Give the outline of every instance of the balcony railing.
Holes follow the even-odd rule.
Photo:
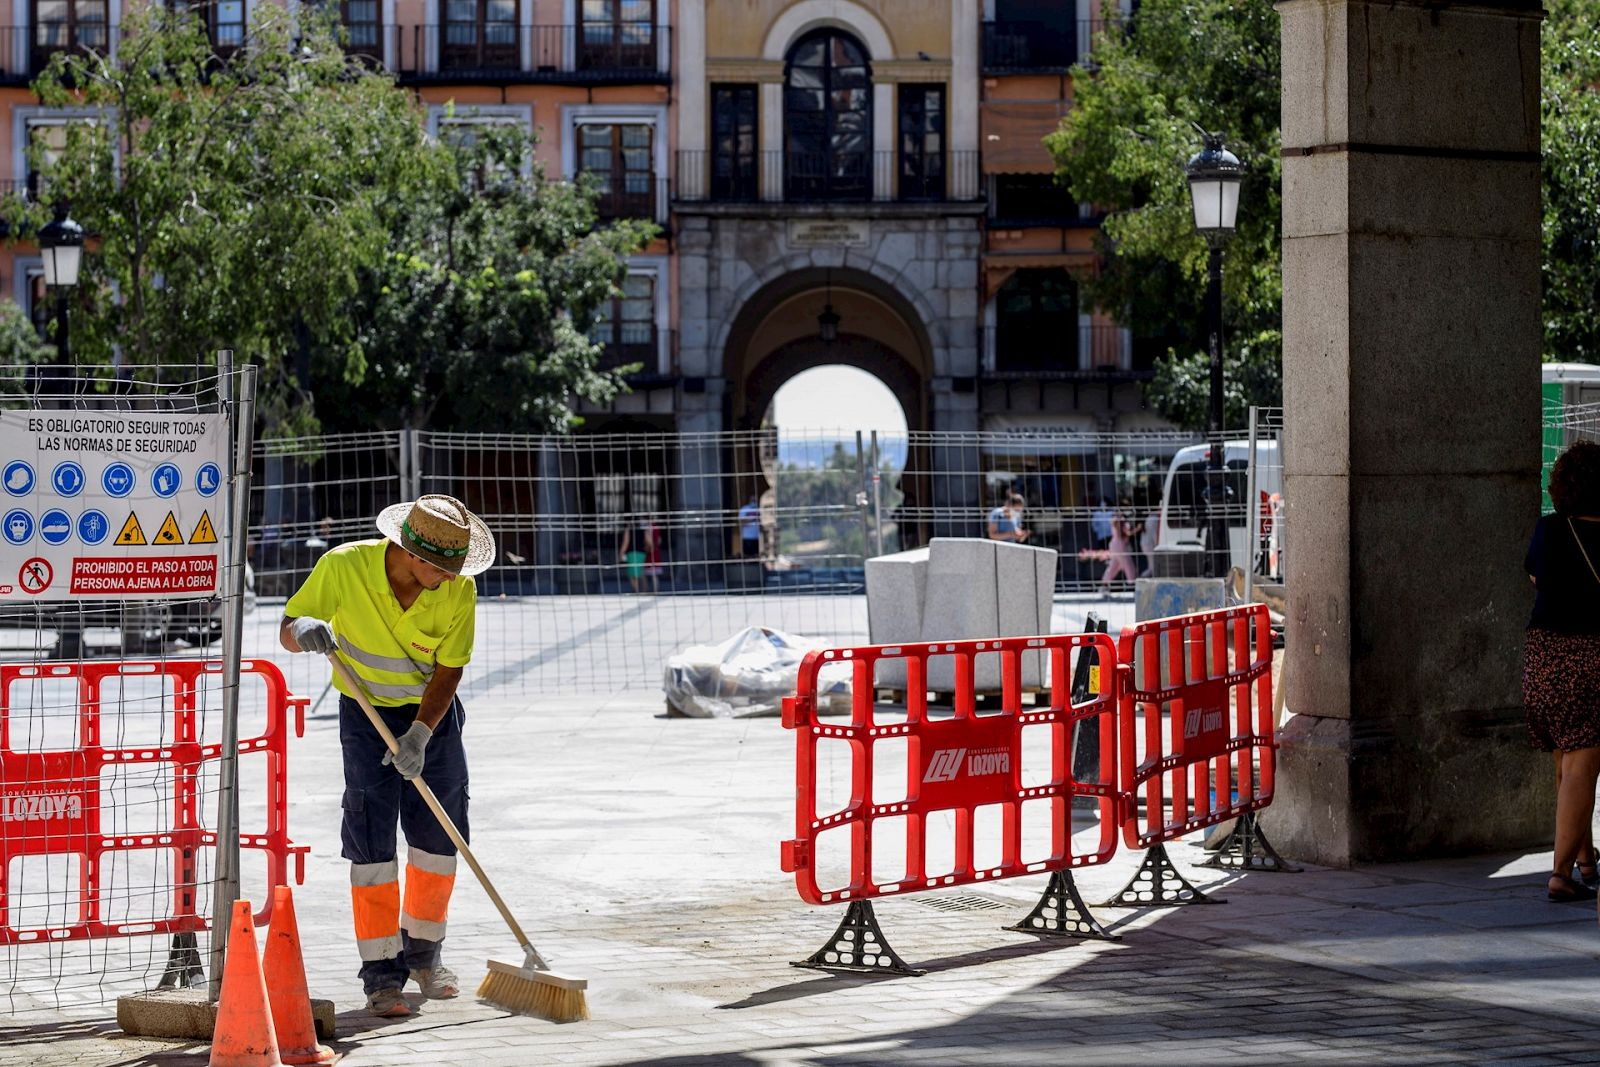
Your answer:
[[[369,57],[407,82],[455,82],[479,80],[503,82],[591,84],[598,83],[665,82],[670,70],[670,28],[643,23],[619,27],[593,24],[524,26],[518,23],[456,23],[381,27],[368,24],[347,27],[349,52]]]
[[[596,205],[597,213],[602,220],[631,219],[662,221],[669,194],[667,180],[650,176],[634,175],[604,179],[591,175],[590,180],[598,184]]]
[[[1147,368],[1141,368],[1134,356],[1134,343],[1127,329],[1111,324],[1068,321],[1055,326],[1041,315],[983,328],[983,348],[986,377],[998,379],[1016,378],[1103,381],[1126,381],[1150,377]]]
[[[673,331],[660,329],[653,323],[624,323],[621,327],[621,335],[617,342],[606,344],[598,362],[598,369],[607,371],[634,364],[642,365],[639,370],[627,376],[628,381],[638,383],[662,381],[672,377],[676,363],[675,337]]]
[[[62,51],[105,54],[115,48],[120,34],[120,26],[107,23],[80,22],[75,24],[44,22],[29,26],[0,26],[0,84],[19,85],[28,83],[42,72],[54,54]]]
[[[1048,22],[1014,21],[987,21],[982,24],[983,69],[985,73],[1064,71],[1087,60],[1104,34],[1121,32],[1126,20],[1118,19],[1064,20]]]
[[[977,151],[956,151],[930,156],[905,156],[897,152],[821,153],[766,151],[734,159],[704,150],[686,150],[678,152],[676,200],[687,203],[977,202],[983,199]]]

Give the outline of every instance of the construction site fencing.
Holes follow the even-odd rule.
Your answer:
[[[1177,450],[1200,439],[1189,434],[1032,431],[871,433],[765,429],[709,433],[647,432],[526,435],[402,431],[260,441],[256,446],[251,538],[257,590],[275,603],[299,587],[321,554],[341,542],[377,536],[373,518],[386,504],[434,492],[458,497],[494,529],[500,551],[495,566],[478,578],[481,642],[465,684],[467,695],[504,688],[514,692],[606,691],[659,686],[666,658],[690,646],[720,642],[748,626],[766,626],[826,643],[848,644],[866,637],[865,558],[921,546],[934,537],[985,537],[993,510],[1020,494],[1028,543],[1058,551],[1057,595],[1096,595],[1108,566],[1112,523],[1120,517],[1134,532],[1134,565],[1146,569],[1154,549],[1163,482]],[[294,688],[325,685],[324,672],[291,663]],[[1132,583],[1120,575],[1110,592],[1131,594]]]
[[[222,945],[210,936],[210,917],[237,897],[241,875],[261,886],[282,875],[291,854],[281,816],[271,810],[269,784],[282,774],[283,683],[240,686],[245,619],[254,604],[243,534],[256,374],[225,351],[189,366],[99,367],[40,365],[0,367],[0,913],[0,1012],[99,1006],[125,992],[199,980]],[[252,726],[245,745],[249,788],[240,789],[240,701]],[[253,860],[241,871],[241,825]]]

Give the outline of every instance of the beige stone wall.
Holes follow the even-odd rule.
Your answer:
[[[747,59],[763,57],[764,46],[775,24],[791,9],[808,8],[816,13],[807,17],[804,24],[827,24],[850,27],[857,11],[866,11],[888,32],[895,57],[916,60],[919,51],[947,62],[951,55],[951,6],[948,0],[821,0],[708,0],[706,7],[706,52],[708,59]],[[891,57],[873,54],[874,64]]]

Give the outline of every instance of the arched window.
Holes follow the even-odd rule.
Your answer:
[[[1065,269],[1023,269],[1015,272],[1000,288],[996,296],[995,369],[1001,372],[1071,371],[1079,369],[1078,286]]]
[[[854,38],[837,30],[819,30],[802,37],[787,56],[784,98],[786,186],[790,200],[839,200],[866,199],[870,191],[872,144],[871,70],[864,47]]]

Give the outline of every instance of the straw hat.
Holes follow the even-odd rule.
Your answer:
[[[476,575],[488,569],[495,560],[495,547],[493,535],[485,523],[467,510],[463,503],[450,496],[429,494],[415,501],[396,504],[384,509],[376,521],[378,529],[389,539],[413,555],[445,571],[464,576]]]

